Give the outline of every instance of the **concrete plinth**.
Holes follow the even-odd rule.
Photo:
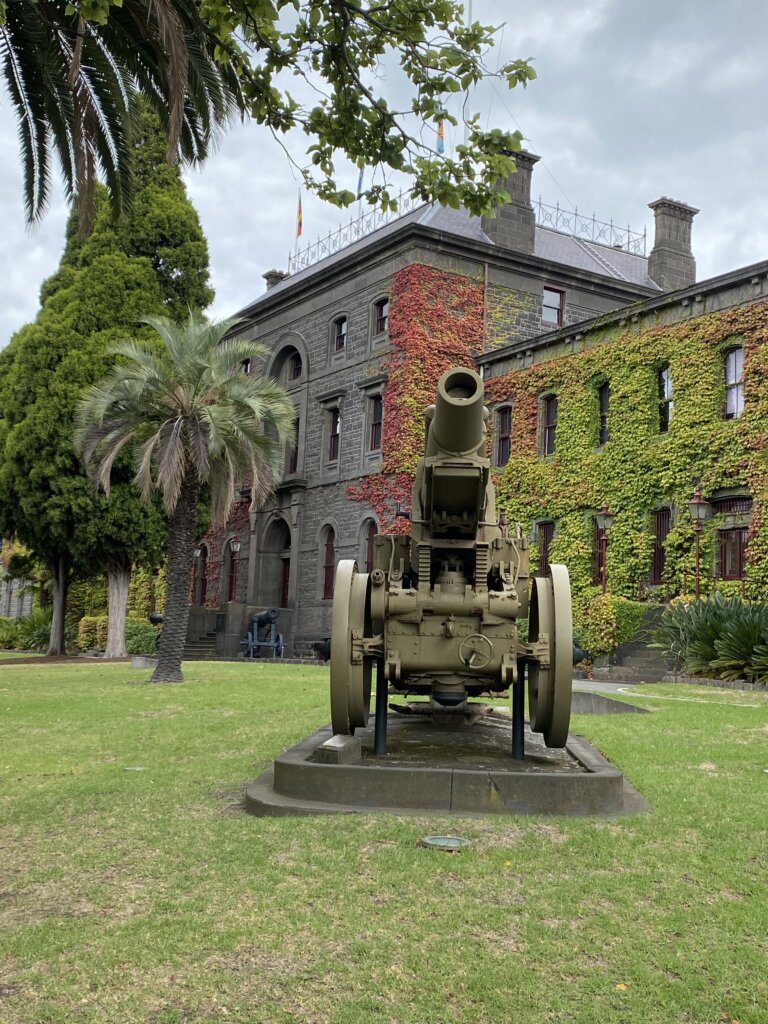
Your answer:
[[[434,813],[462,815],[517,814],[581,816],[611,816],[648,812],[651,807],[612,764],[583,738],[571,735],[564,750],[550,750],[526,727],[526,753],[524,761],[512,760],[511,718],[499,711],[480,716],[473,725],[460,730],[433,722],[429,717],[388,715],[388,753],[384,758],[373,755],[373,715],[367,729],[355,731],[355,744],[343,745],[344,753],[333,761],[328,752],[333,749],[331,726],[323,727],[275,759],[274,767],[246,787],[246,809],[260,816],[302,815],[328,813]]]

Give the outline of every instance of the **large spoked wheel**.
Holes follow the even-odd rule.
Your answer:
[[[546,640],[548,665],[534,660],[528,666],[529,713],[532,731],[543,733],[547,747],[562,747],[566,744],[570,719],[572,687],[572,662],[573,640],[571,591],[567,568],[562,565],[552,565],[550,578],[534,577],[529,618],[529,640],[533,642]]]
[[[352,735],[355,728],[367,725],[370,706],[372,666],[372,660],[353,653],[353,641],[371,635],[369,574],[359,574],[355,560],[341,560],[336,571],[332,615],[330,675],[332,728],[335,734]]]

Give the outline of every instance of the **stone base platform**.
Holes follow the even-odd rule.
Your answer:
[[[260,817],[340,813],[453,814],[462,816],[500,814],[583,816],[615,816],[649,812],[651,806],[610,762],[582,737],[570,736],[564,750],[546,749],[540,736],[525,728],[525,760],[513,761],[511,719],[504,712],[494,711],[478,716],[472,724],[459,727],[448,715],[443,723],[425,716],[392,714],[388,715],[388,754],[382,758],[373,756],[373,715],[368,726],[351,737],[333,737],[330,726],[321,728],[278,757],[272,768],[246,787],[246,809]]]

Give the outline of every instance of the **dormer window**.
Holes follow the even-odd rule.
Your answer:
[[[555,327],[562,326],[564,318],[565,292],[561,290],[547,287],[543,288],[542,313],[542,319],[543,323],[551,325]]]
[[[338,353],[344,351],[346,347],[348,330],[348,318],[344,315],[335,320],[333,326],[334,352]]]

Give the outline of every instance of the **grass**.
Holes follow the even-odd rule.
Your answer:
[[[210,1024],[214,1022],[438,1024],[571,1024],[768,1023],[766,852],[768,817],[768,700],[765,694],[705,690],[700,701],[659,700],[649,695],[698,696],[691,687],[643,687],[650,716],[577,717],[573,725],[618,764],[655,807],[652,815],[618,820],[397,818],[389,816],[259,820],[240,812],[243,787],[280,751],[329,718],[324,668],[191,664],[183,685],[153,686],[125,665],[29,665],[0,668],[0,1019],[3,1024],[65,1022],[104,1024]],[[417,848],[420,835],[447,830],[474,839],[473,848],[454,856]]]
[[[30,651],[0,650],[0,660],[41,657],[43,655],[40,652]]]

